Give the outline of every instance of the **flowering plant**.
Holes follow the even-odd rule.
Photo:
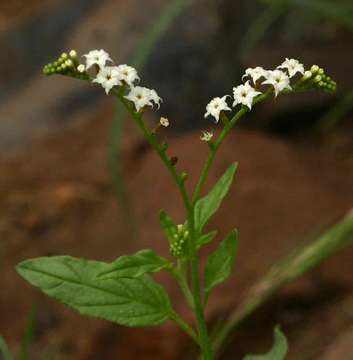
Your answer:
[[[205,360],[213,359],[215,355],[210,340],[205,318],[205,309],[209,297],[214,289],[229,277],[232,271],[237,249],[238,231],[232,230],[208,258],[201,277],[199,262],[199,250],[216,238],[217,230],[205,232],[205,226],[218,209],[231,186],[237,169],[237,163],[231,164],[209,193],[202,196],[203,188],[218,150],[239,119],[251,110],[258,103],[280,95],[316,89],[320,89],[331,92],[335,90],[336,84],[322,69],[315,65],[305,72],[304,66],[294,59],[287,59],[274,70],[266,70],[260,67],[247,69],[243,78],[247,82],[233,88],[233,102],[229,104],[230,95],[213,98],[206,107],[205,117],[211,117],[223,127],[215,140],[212,131],[203,130],[200,138],[209,147],[209,154],[193,194],[189,194],[185,186],[188,176],[186,172],[177,170],[177,159],[168,155],[168,143],[159,140],[159,128],[171,125],[167,117],[161,117],[159,123],[152,129],[147,126],[143,116],[147,108],[160,107],[162,100],[155,90],[136,85],[140,80],[136,69],[127,65],[114,66],[110,56],[105,50],[94,50],[85,55],[85,63],[80,63],[77,52],[73,50],[68,53],[64,53],[54,62],[45,66],[43,71],[45,75],[60,74],[95,83],[103,87],[106,93],[115,96],[126,108],[150,145],[160,158],[173,179],[182,199],[187,217],[183,224],[176,224],[164,209],[160,213],[160,225],[170,246],[170,253],[172,260],[158,255],[151,249],[141,250],[134,254],[121,256],[111,263],[92,261],[66,256],[43,257],[24,261],[18,265],[17,270],[25,279],[48,295],[59,300],[83,314],[105,319],[120,324],[133,327],[158,325],[171,319],[196,342]],[[195,316],[196,322],[195,328],[180,317],[173,308],[166,290],[150,276],[162,270],[167,271],[175,278]],[[275,329],[275,346],[268,356],[274,360],[283,359],[287,350],[286,340],[280,330]],[[227,115],[239,106],[232,116]],[[255,355],[246,359],[256,359]]]

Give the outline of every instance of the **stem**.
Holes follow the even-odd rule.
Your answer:
[[[195,332],[176,312],[174,312],[171,315],[171,319],[176,322],[177,325],[185,332],[198,344],[199,342],[197,336]]]
[[[194,307],[194,303],[193,296],[188,285],[185,275],[185,272],[180,268],[184,265],[182,264],[177,268],[172,268],[170,271],[173,276],[177,282],[185,297],[188,303],[193,310]]]
[[[235,126],[239,119],[249,111],[248,107],[243,106],[223,128],[221,133],[215,143],[210,148],[210,153],[205,163],[198,182],[195,189],[192,199],[192,203],[195,204],[199,197],[205,182],[208,176],[211,167],[215,158],[217,152],[219,148],[222,144],[226,137],[229,133],[231,129]],[[270,91],[266,93],[259,96],[254,100],[253,105],[266,99],[272,92]]]
[[[146,127],[142,119],[142,113],[136,113],[129,103],[121,93],[114,91],[115,95],[119,98],[129,112],[133,117],[135,121],[143,133],[148,142],[157,153],[169,171],[177,186],[181,195],[187,213],[188,225],[190,233],[190,239],[188,242],[188,248],[190,259],[192,290],[194,298],[193,301],[199,336],[199,344],[205,360],[212,360],[213,357],[210,340],[208,335],[201,298],[201,293],[199,279],[199,267],[197,255],[195,230],[194,221],[194,208],[185,188],[185,179],[179,176],[174,166],[165,152],[165,150],[158,142],[154,134],[148,129]]]

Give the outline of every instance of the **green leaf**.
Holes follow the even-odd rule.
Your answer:
[[[209,243],[214,239],[217,234],[217,231],[212,231],[199,237],[196,242],[196,248],[199,249],[203,246]]]
[[[261,355],[249,355],[245,356],[243,360],[281,360],[285,359],[285,357],[288,351],[288,345],[287,340],[283,333],[281,332],[279,327],[277,326],[274,330],[274,343],[272,349],[267,354]]]
[[[163,210],[161,210],[160,213],[160,224],[162,229],[165,234],[170,243],[174,241],[174,235],[177,231],[177,228],[170,216]]]
[[[134,327],[160,324],[169,318],[172,311],[168,296],[162,287],[147,277],[100,280],[97,276],[105,266],[105,263],[74,258],[66,256],[59,256],[55,257],[46,257],[28,260],[21,263],[17,266],[17,272],[33,285],[40,288],[44,293],[75,309],[81,314],[104,319],[123,325]]]
[[[195,207],[194,217],[196,230],[201,233],[202,229],[207,223],[213,214],[217,211],[220,206],[223,199],[226,195],[231,185],[237,168],[237,164],[235,163],[230,166],[225,173],[208,194],[204,197],[200,199],[196,202]]]
[[[131,256],[125,255],[120,257],[112,263],[105,266],[101,273],[97,276],[102,279],[121,278],[127,277],[128,278],[134,278],[142,276],[147,273],[152,273],[157,272],[163,269],[172,267],[172,263],[166,259],[162,257],[157,256],[152,250],[142,250]]]
[[[204,285],[206,294],[207,297],[213,288],[227,279],[231,274],[236,254],[237,247],[238,241],[238,234],[236,230],[233,230],[221,243],[219,247],[208,257],[205,269]]]
[[[0,352],[5,360],[14,360],[14,359],[9,350],[7,346],[6,342],[3,337],[0,336]]]

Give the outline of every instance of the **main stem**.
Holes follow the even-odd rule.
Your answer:
[[[196,245],[196,238],[194,222],[194,208],[193,204],[190,200],[185,187],[185,179],[178,175],[174,166],[165,152],[165,149],[160,145],[155,136],[150,130],[146,128],[142,118],[142,113],[135,113],[129,104],[120,93],[115,93],[132,116],[147,140],[152,147],[157,153],[169,171],[177,186],[181,195],[187,213],[188,225],[190,233],[190,237],[188,243],[188,250],[190,259],[191,277],[194,306],[193,306],[197,323],[198,333],[199,337],[198,342],[202,352],[204,360],[213,360],[213,353],[210,340],[208,333],[201,299],[201,292],[199,278],[199,266]]]

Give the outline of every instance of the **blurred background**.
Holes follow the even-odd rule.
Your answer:
[[[15,353],[20,351],[22,340],[30,337],[29,359],[49,360],[124,359],[187,359],[192,347],[188,339],[170,324],[154,329],[128,329],[97,320],[82,317],[31,288],[16,273],[14,267],[19,261],[30,257],[63,254],[109,261],[120,255],[148,246],[165,255],[169,252],[159,228],[157,215],[160,208],[166,208],[178,222],[183,222],[182,205],[165,170],[144,142],[134,125],[111,98],[95,86],[64,77],[43,77],[41,68],[66,50],[76,49],[81,55],[95,48],[107,50],[116,62],[133,64],[140,70],[143,85],[156,89],[164,100],[160,111],[147,113],[152,127],[162,115],[170,118],[171,126],[159,135],[169,141],[171,154],[179,157],[178,166],[190,172],[188,184],[192,190],[208,149],[199,141],[200,129],[217,129],[212,121],[203,119],[206,105],[212,97],[231,93],[247,67],[275,68],[287,57],[297,58],[309,68],[314,64],[321,66],[338,84],[337,94],[309,93],[280,97],[257,106],[230,136],[219,155],[209,181],[210,187],[232,160],[240,163],[237,180],[221,211],[212,222],[211,227],[219,227],[221,236],[235,225],[240,231],[240,247],[235,274],[210,300],[209,320],[214,320],[230,311],[250,284],[273,263],[298,245],[314,239],[319,233],[337,222],[353,205],[353,5],[351,0],[147,0],[60,0],[0,0],[0,41],[1,47],[0,88],[0,332]],[[290,359],[353,360],[353,302],[352,249],[347,249],[298,281],[282,290],[277,297],[248,319],[234,335],[223,359],[241,359],[245,353],[266,350],[270,345],[273,324],[280,323],[290,342]],[[191,316],[169,277],[159,279],[170,289],[175,307],[186,316]],[[34,306],[37,314],[30,315]]]

